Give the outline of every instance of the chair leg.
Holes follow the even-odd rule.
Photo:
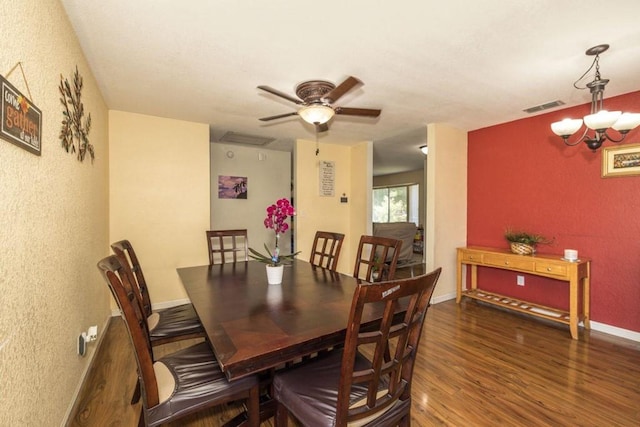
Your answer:
[[[140,383],[139,378],[137,378],[135,387],[131,400],[131,405],[137,404],[139,402],[141,395]]]
[[[138,425],[138,427],[145,427],[144,414],[144,408],[141,408],[140,413]]]
[[[278,427],[287,427],[288,425],[288,421],[289,415],[288,410],[282,403],[278,402],[277,401],[276,411],[275,422],[275,426]]]
[[[248,423],[250,427],[259,427],[260,423],[260,385],[255,385],[257,386],[252,387],[249,393],[249,399],[248,397],[247,407]]]

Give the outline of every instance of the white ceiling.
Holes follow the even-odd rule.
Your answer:
[[[295,111],[295,104],[255,88],[263,84],[294,96],[297,83],[318,78],[338,84],[351,74],[365,84],[343,96],[335,105],[383,109],[379,119],[336,116],[330,124],[330,130],[319,135],[320,142],[346,144],[373,139],[376,175],[420,168],[423,163],[417,148],[424,143],[426,123],[444,123],[468,131],[529,116],[522,109],[561,99],[568,106],[590,102],[589,92],[575,90],[572,84],[591,65],[592,57],[585,56],[585,49],[603,43],[612,45],[600,58],[601,77],[611,79],[604,97],[640,90],[640,0],[416,0],[394,1],[354,0],[216,0],[110,0],[106,1],[62,0],[109,109],[113,109],[211,124],[214,139],[229,131],[277,139],[267,148],[284,149],[295,139],[315,140],[315,130],[296,116],[266,123],[257,118]]]

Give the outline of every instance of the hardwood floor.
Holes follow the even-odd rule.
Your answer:
[[[451,301],[433,305],[428,312],[414,373],[412,418],[413,426],[640,426],[640,343],[597,332],[580,332],[580,341],[572,340],[566,327],[464,300],[460,306]],[[120,318],[113,318],[107,331],[94,364],[68,426],[136,426],[140,407],[129,403],[135,382],[135,363],[123,322]],[[236,415],[241,408],[231,405],[221,409],[197,414],[171,426],[217,426]],[[159,349],[164,353],[178,350],[175,344]],[[267,421],[261,426],[273,426],[272,421]]]

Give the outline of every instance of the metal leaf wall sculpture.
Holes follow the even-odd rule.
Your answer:
[[[61,80],[59,88],[61,96],[60,101],[64,107],[62,124],[60,135],[62,146],[67,152],[78,153],[77,157],[79,161],[83,161],[88,152],[93,163],[95,155],[94,147],[89,141],[88,136],[91,125],[91,114],[89,113],[83,122],[84,112],[84,107],[81,101],[81,93],[83,85],[83,80],[76,65],[72,87],[67,79],[61,75]]]

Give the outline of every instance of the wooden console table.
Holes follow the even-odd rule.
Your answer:
[[[460,303],[463,296],[549,320],[569,325],[572,338],[578,340],[578,323],[581,317],[586,329],[590,329],[589,318],[590,259],[582,258],[576,262],[564,261],[560,256],[550,255],[535,255],[531,256],[514,254],[505,249],[478,247],[463,247],[457,249],[457,293],[456,302]],[[486,291],[477,288],[477,266],[496,268],[546,277],[566,282],[569,286],[569,311],[560,310]],[[462,290],[462,268],[463,264],[471,267],[471,289]],[[582,313],[579,313],[579,284],[582,284]]]

